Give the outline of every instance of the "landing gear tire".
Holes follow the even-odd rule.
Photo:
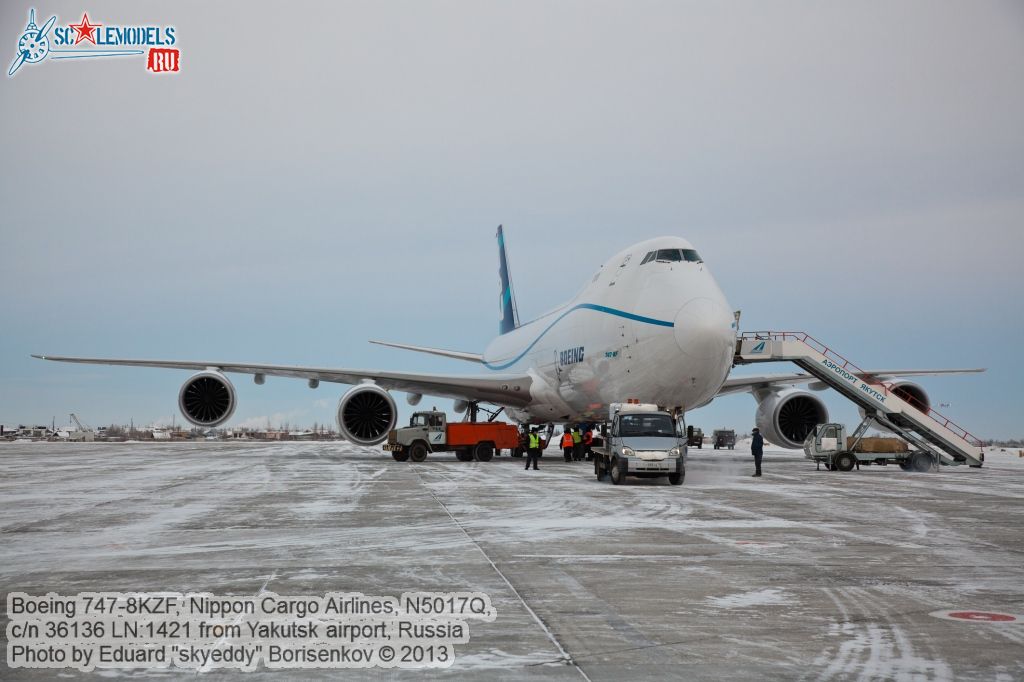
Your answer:
[[[611,481],[614,485],[620,485],[624,483],[626,478],[617,457],[612,462],[611,468],[609,473]]]
[[[929,453],[923,452],[918,452],[911,458],[911,466],[913,471],[923,473],[930,471],[933,467],[934,463],[934,459]]]
[[[407,450],[403,450],[401,451],[392,451],[392,456],[394,460],[400,462],[406,462],[409,458],[409,454]]]
[[[458,461],[465,462],[473,461],[473,455],[471,451],[467,449],[460,449],[455,452]]]
[[[668,479],[670,484],[674,486],[680,485],[684,482],[685,478],[685,469],[683,469],[678,472],[669,474]]]
[[[409,457],[412,462],[421,463],[427,458],[428,454],[427,446],[421,442],[416,442],[411,445],[409,449]]]
[[[849,472],[856,466],[856,457],[851,453],[847,452],[843,452],[836,455],[833,460],[833,465],[836,470],[843,472]]]
[[[481,462],[488,462],[493,458],[495,450],[493,442],[480,442],[474,447],[473,454],[475,460]]]

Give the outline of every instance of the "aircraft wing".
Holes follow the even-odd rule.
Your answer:
[[[772,374],[754,375],[728,378],[719,391],[718,395],[722,395],[764,389],[778,388],[786,386],[817,381],[814,376],[804,373],[791,373],[789,374]],[[913,370],[899,369],[872,370],[857,374],[861,379],[878,381],[901,377],[977,373],[987,371],[983,368],[963,368],[959,369],[917,369]]]
[[[449,375],[346,369],[239,363],[71,357],[64,356],[32,355],[38,359],[74,363],[191,370],[217,369],[222,372],[295,378],[347,384],[356,384],[369,380],[386,389],[457,399],[485,402],[514,407],[521,407],[529,404],[532,379],[525,374]]]

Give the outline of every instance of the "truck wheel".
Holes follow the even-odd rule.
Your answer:
[[[523,449],[520,447],[515,447],[511,452],[511,456],[515,458],[522,458],[524,455]]]
[[[483,462],[491,461],[494,455],[494,444],[490,442],[479,442],[474,448],[473,454],[476,461]]]
[[[668,478],[671,485],[676,486],[680,485],[684,482],[685,478],[685,469],[683,469],[678,472],[674,472],[669,474]]]
[[[620,466],[619,459],[615,457],[612,461],[610,472],[610,476],[611,482],[615,485],[620,485],[624,483],[626,478]]]
[[[471,451],[467,449],[458,449],[455,453],[458,461],[464,462],[468,462],[473,460],[473,456]]]
[[[603,479],[605,473],[602,466],[602,462],[600,457],[594,457],[594,469],[597,480],[600,481]]]
[[[400,462],[406,462],[409,458],[409,454],[407,450],[403,450],[401,451],[392,451],[392,456],[394,460]]]
[[[856,464],[856,458],[852,453],[846,452],[842,452],[833,457],[833,465],[836,470],[844,472],[852,471]]]
[[[904,471],[911,471],[910,461],[905,460],[903,461],[898,462],[898,466]]]
[[[428,457],[428,450],[426,445],[421,441],[417,441],[410,446],[409,451],[409,456],[412,462],[421,463]]]
[[[930,453],[923,452],[916,452],[910,461],[910,464],[913,471],[922,473],[930,471],[933,468],[934,460]]]

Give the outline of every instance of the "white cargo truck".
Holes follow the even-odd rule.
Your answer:
[[[678,421],[670,412],[660,409],[656,405],[629,402],[610,404],[608,434],[603,446],[594,448],[595,473],[599,482],[607,474],[614,485],[622,484],[628,476],[642,478],[667,477],[672,485],[681,485],[685,477],[685,462],[687,450],[687,438]]]

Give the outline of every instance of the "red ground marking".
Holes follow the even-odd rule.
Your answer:
[[[1016,617],[1008,614],[974,611],[957,611],[948,613],[948,617],[956,619],[984,622],[1008,622],[1017,621]]]

